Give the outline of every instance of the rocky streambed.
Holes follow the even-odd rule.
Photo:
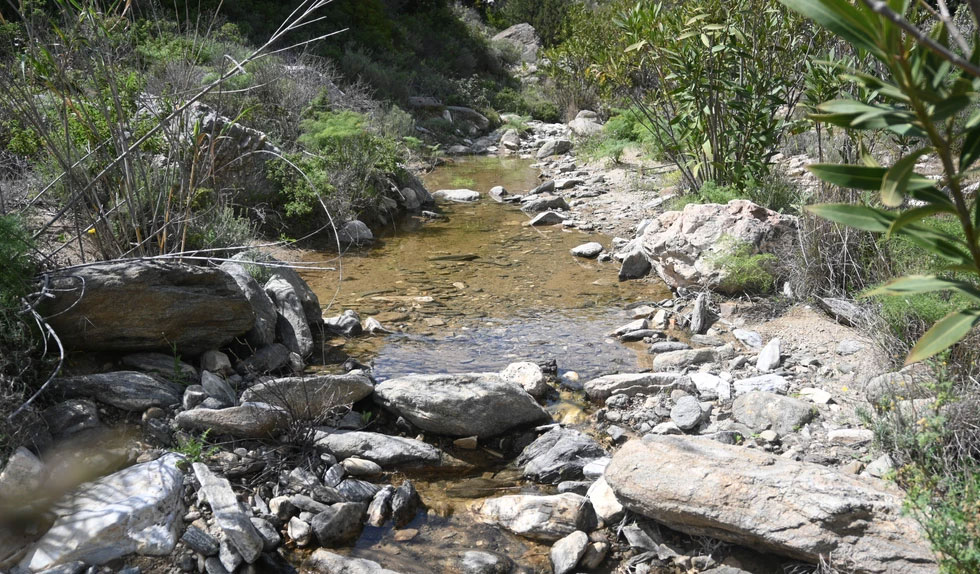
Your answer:
[[[706,258],[722,233],[738,233],[763,250],[776,250],[793,221],[745,202],[660,214],[655,196],[641,204],[601,169],[576,164],[571,133],[596,122],[586,114],[570,126],[535,125],[528,135],[501,133],[479,144],[485,149],[535,157],[541,178],[526,161],[469,160],[426,180],[441,208],[426,206],[396,234],[377,233],[375,246],[346,253],[340,273],[319,274],[275,266],[257,274],[238,261],[211,268],[156,262],[114,263],[64,271],[51,279],[57,287],[50,309],[67,344],[78,350],[69,376],[53,380],[33,446],[16,451],[0,475],[0,568],[13,572],[322,572],[327,573],[708,572],[723,574],[815,571],[821,561],[847,572],[935,573],[936,566],[918,526],[901,512],[902,493],[883,480],[892,463],[871,450],[872,433],[860,425],[857,408],[871,408],[896,385],[927,375],[916,369],[885,374],[886,357],[854,326],[860,309],[845,301],[821,301],[830,312],[789,300],[777,314],[772,304],[723,299],[705,289],[719,277]],[[925,412],[931,399],[907,396],[897,408]],[[598,227],[627,237],[600,236]]]

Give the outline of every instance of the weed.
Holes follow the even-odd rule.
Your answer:
[[[708,261],[723,273],[717,288],[722,291],[731,293],[740,292],[768,292],[773,288],[775,281],[773,270],[777,262],[775,255],[766,253],[754,253],[754,249],[751,243],[741,241],[729,235],[724,235],[719,240],[713,254],[708,257]]]
[[[173,451],[184,455],[189,463],[201,462],[211,457],[220,450],[217,446],[208,446],[207,439],[212,429],[208,429],[202,433],[199,437],[191,435],[182,436],[178,436],[178,447]]]

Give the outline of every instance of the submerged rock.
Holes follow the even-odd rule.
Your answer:
[[[441,190],[438,190],[432,193],[433,197],[437,199],[448,201],[466,203],[475,202],[480,199],[480,193],[476,191],[467,189],[445,189]]]
[[[482,520],[500,525],[514,533],[532,539],[546,541],[555,541],[578,530],[591,531],[597,524],[595,514],[587,498],[576,494],[565,493],[551,496],[513,495],[489,499],[475,504],[474,509]]]
[[[515,461],[518,466],[522,466],[525,477],[540,483],[557,484],[562,481],[582,479],[583,475],[583,467],[591,461],[604,456],[606,452],[594,439],[580,432],[570,429],[556,427],[541,436],[525,448]]]
[[[385,569],[377,563],[369,560],[348,557],[336,554],[324,549],[317,549],[303,564],[303,570],[307,571],[328,574],[400,574],[397,572]]]

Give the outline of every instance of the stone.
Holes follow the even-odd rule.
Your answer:
[[[219,543],[219,550],[218,557],[219,561],[226,571],[233,574],[244,562],[244,560],[240,553],[234,548],[228,538],[222,538]]]
[[[249,374],[264,374],[276,372],[282,369],[290,361],[290,350],[282,344],[278,343],[274,343],[260,348],[251,356],[239,362],[236,366],[236,371],[240,374],[244,375]]]
[[[550,559],[554,574],[567,574],[573,571],[582,557],[585,553],[589,543],[588,535],[585,532],[577,531],[557,541],[552,547],[550,551]]]
[[[344,459],[340,464],[351,476],[360,477],[371,477],[380,475],[382,472],[382,467],[375,462],[354,457]]]
[[[440,466],[446,464],[451,464],[452,460],[438,449],[424,442],[418,440],[363,431],[337,431],[333,432],[317,431],[314,439],[317,446],[328,450],[341,459],[355,456],[372,461],[384,467],[409,467]]]
[[[288,499],[288,506],[280,501],[279,507],[280,513],[276,514],[286,513],[286,515],[295,514],[290,507],[299,511],[317,514],[328,509],[330,504],[340,501],[335,500],[328,503],[318,501],[309,496],[301,494],[296,494]]]
[[[649,395],[669,392],[675,388],[677,382],[681,375],[677,373],[657,373],[627,373],[601,376],[585,383],[584,389],[590,400],[597,401],[604,400],[615,394],[630,396],[638,394],[645,394]]]
[[[738,380],[733,383],[736,396],[753,391],[764,391],[774,393],[785,394],[789,388],[789,382],[781,376],[772,374],[765,375]]]
[[[210,506],[216,522],[230,544],[242,557],[245,561],[251,564],[257,560],[264,547],[264,542],[258,531],[253,525],[248,512],[238,500],[227,479],[216,475],[203,463],[193,463],[192,468],[200,486],[199,494]]]
[[[837,354],[844,356],[854,355],[864,349],[864,344],[858,341],[845,339],[847,340],[841,340],[837,348]]]
[[[533,64],[537,62],[538,58],[538,53],[541,48],[541,42],[536,31],[533,26],[527,23],[520,23],[511,26],[492,37],[493,44],[504,43],[512,45],[521,54],[521,63]]]
[[[10,455],[0,475],[0,511],[7,509],[15,509],[29,503],[38,493],[45,481],[45,464],[29,450],[23,447],[19,447]]]
[[[101,263],[51,272],[47,298],[39,310],[46,317],[64,345],[70,350],[123,352],[128,351],[159,351],[172,354],[174,348],[183,355],[196,355],[211,349],[221,348],[253,327],[255,318],[252,307],[233,278],[222,270],[167,261],[134,261]]]
[[[511,195],[503,186],[493,186],[488,193],[491,198],[498,202],[503,202],[505,198]],[[509,130],[509,132],[512,131],[516,134],[516,130]]]
[[[191,410],[201,405],[209,398],[207,394],[204,390],[203,386],[199,385],[190,385],[185,390],[182,399],[182,406],[184,410]]]
[[[266,552],[272,552],[282,543],[282,539],[279,533],[271,523],[264,519],[259,517],[251,517],[251,521],[253,525],[259,533],[263,541],[263,550]]]
[[[799,396],[803,398],[807,399],[816,404],[829,404],[833,399],[832,394],[823,389],[808,387],[809,388],[804,388],[799,391]]]
[[[546,211],[537,215],[530,220],[529,225],[534,226],[543,226],[556,225],[561,223],[568,219],[566,215],[553,211]]]
[[[67,377],[61,377],[53,379],[47,392],[67,398],[88,398],[129,412],[141,412],[152,407],[167,407],[181,403],[182,389],[178,386],[157,376],[133,371],[116,371],[105,373]]]
[[[481,196],[479,192],[467,189],[445,189],[441,190],[438,190],[432,193],[433,197],[440,200],[453,202],[466,203],[475,202],[479,200]]]
[[[648,329],[649,325],[647,320],[644,318],[640,318],[623,325],[608,333],[607,336],[615,337],[635,331]]]
[[[239,438],[270,438],[288,424],[288,415],[281,410],[263,403],[243,403],[236,407],[217,409],[198,408],[178,413],[174,420],[179,428],[203,432],[209,429],[217,435],[227,435]]]
[[[365,504],[351,502],[332,505],[326,510],[316,515],[311,522],[312,529],[320,545],[324,547],[333,547],[345,545],[354,541],[359,537],[364,524]]]
[[[225,379],[206,370],[201,374],[201,383],[204,390],[208,396],[219,401],[223,407],[227,407],[236,406],[238,397],[236,393],[229,383]]]
[[[494,373],[467,373],[463,374],[412,375],[386,380],[375,387],[375,400],[388,410],[403,417],[419,428],[434,433],[459,437],[475,435],[484,438],[498,435],[514,428],[551,421],[551,417],[521,386]],[[467,413],[466,417],[460,417],[459,413]]]
[[[674,351],[688,350],[692,347],[686,343],[675,341],[663,341],[652,344],[648,349],[651,354],[666,353]]]
[[[595,135],[601,132],[603,128],[602,125],[593,118],[585,117],[577,117],[567,123],[573,134],[579,137],[587,137]]]
[[[171,381],[188,384],[198,383],[199,379],[198,371],[192,366],[180,360],[172,354],[168,354],[152,352],[141,352],[124,355],[121,361],[122,365],[134,370],[154,374]]]
[[[611,459],[607,456],[589,461],[582,467],[583,476],[588,480],[595,480],[602,476],[606,467]]]
[[[876,478],[883,478],[895,469],[895,465],[893,460],[890,455],[886,453],[877,458],[868,465],[865,470],[872,476]]]
[[[302,547],[308,546],[312,539],[312,529],[310,524],[296,517],[289,518],[287,526],[287,534],[291,540],[295,542],[297,546]]]
[[[383,326],[382,323],[375,318],[369,316],[363,323],[363,330],[369,334],[386,333],[392,333],[393,331]]]
[[[766,344],[760,352],[757,358],[756,367],[759,371],[765,373],[773,370],[781,365],[781,347],[779,338],[774,338]]]
[[[763,340],[760,334],[758,332],[740,329],[733,329],[732,333],[734,337],[748,347],[753,348],[762,348],[763,344]]]
[[[732,406],[732,413],[735,420],[747,426],[752,430],[758,432],[770,428],[780,435],[786,435],[797,431],[814,417],[815,413],[812,405],[801,400],[763,391],[752,391],[742,394],[736,398]]]
[[[304,357],[308,356],[312,352],[313,346],[312,333],[305,313],[302,304],[296,291],[290,283],[280,276],[273,276],[264,286],[266,292],[277,310],[276,337],[287,349]]]
[[[183,492],[183,474],[177,467],[183,456],[171,453],[152,461],[132,466],[92,482],[83,484],[60,500],[51,510],[56,518],[52,526],[29,550],[19,566],[34,571],[74,561],[81,561],[91,565],[100,565],[132,553],[162,557],[173,551],[177,543]]]
[[[422,501],[411,480],[404,480],[400,486],[394,492],[390,501],[392,520],[396,529],[404,528],[413,520],[423,506]]]
[[[571,150],[572,146],[571,140],[563,139],[547,139],[541,146],[536,153],[536,159],[543,159],[555,155],[560,155],[566,153]]]
[[[342,247],[351,245],[358,246],[373,244],[375,238],[369,227],[364,222],[355,219],[344,223],[337,231],[337,238]]]
[[[100,427],[101,423],[96,404],[88,399],[71,399],[46,408],[41,414],[50,432],[55,439],[62,439],[86,430]]]
[[[571,254],[577,257],[588,258],[596,258],[603,250],[602,244],[598,242],[588,242],[575,247],[570,250]]]
[[[512,363],[500,372],[500,376],[504,379],[519,384],[528,394],[537,399],[543,399],[551,390],[546,381],[545,375],[540,366],[534,363],[525,361],[521,362]]]
[[[374,390],[374,385],[366,375],[354,372],[341,375],[320,375],[279,378],[253,385],[242,394],[242,402],[259,402],[268,404],[287,412],[291,418],[298,420],[316,420],[324,418],[336,407],[351,404],[370,396]]]
[[[690,315],[690,319],[689,323],[691,332],[695,334],[703,334],[710,326],[710,311],[708,307],[709,301],[707,293],[701,291],[697,297]]]
[[[391,503],[395,490],[394,486],[390,485],[386,485],[376,493],[369,505],[367,511],[367,522],[370,526],[379,527],[383,526],[391,515]]]
[[[670,412],[671,420],[682,430],[687,431],[692,430],[700,424],[703,416],[703,412],[700,404],[697,398],[689,395],[685,395],[676,401]]]
[[[348,309],[340,315],[323,319],[323,323],[325,327],[329,332],[348,337],[354,337],[362,334],[364,330],[360,320],[360,316],[356,311]]]
[[[201,355],[199,363],[202,371],[208,371],[222,375],[227,376],[234,374],[231,362],[228,355],[220,351],[214,350],[210,350]]]
[[[531,196],[526,198],[522,203],[521,210],[527,213],[538,213],[555,210],[564,211],[569,211],[570,208],[565,199],[559,196],[545,195],[539,196]]]
[[[552,179],[548,179],[537,186],[531,190],[527,192],[526,196],[532,196],[540,194],[549,194],[553,193],[556,189],[556,182]]]
[[[255,319],[253,326],[246,332],[245,336],[248,343],[256,348],[270,345],[275,342],[276,311],[273,303],[265,291],[240,262],[228,261],[221,264],[219,268],[232,277],[250,305],[252,309]]]
[[[617,500],[616,496],[604,478],[600,477],[589,487],[586,496],[590,501],[597,517],[602,525],[610,526],[618,522],[624,516],[625,510],[621,503]]]
[[[622,260],[621,268],[618,277],[619,281],[623,281],[642,278],[649,274],[652,267],[648,256],[638,247],[626,253]]]
[[[934,398],[934,391],[930,390],[929,385],[923,384],[935,379],[930,369],[920,364],[914,364],[906,367],[897,372],[887,373],[873,377],[866,383],[864,391],[868,402],[876,406],[895,401]]]
[[[858,446],[870,443],[874,438],[874,432],[867,429],[846,429],[841,429],[833,430],[828,433],[827,438],[830,443],[846,446]]]
[[[354,502],[362,502],[366,503],[372,500],[375,495],[381,488],[373,483],[350,477],[348,477],[340,482],[336,487],[336,491],[339,495],[341,499]]]
[[[868,320],[868,312],[854,302],[845,299],[816,297],[817,306],[838,322],[846,326],[857,327],[864,325]]]
[[[587,570],[593,570],[599,567],[605,559],[610,549],[609,544],[605,542],[591,542],[588,547],[580,562],[581,567]]]
[[[717,399],[725,401],[730,400],[732,396],[731,384],[720,377],[709,373],[697,372],[689,375],[690,379],[697,389],[700,394],[702,399],[708,400]]]
[[[568,535],[577,530],[592,531],[596,525],[596,517],[590,503],[585,497],[570,493],[548,496],[522,495],[511,495],[488,499],[475,503],[473,507],[479,519],[489,523],[497,524],[518,535],[541,541],[553,542]]]
[[[735,294],[740,287],[726,283],[727,273],[724,267],[716,264],[718,258],[746,243],[750,245],[752,253],[788,253],[792,249],[797,236],[798,219],[793,216],[780,214],[743,199],[736,199],[725,204],[689,204],[681,211],[668,211],[652,220],[637,239],[639,251],[648,257],[648,262],[660,277],[673,289],[680,287],[695,289],[708,288],[727,294]],[[722,240],[727,235],[734,240]]]
[[[398,572],[386,569],[374,561],[338,555],[323,549],[318,549],[303,562],[303,571],[327,574],[398,574]]]
[[[525,448],[515,461],[516,466],[523,467],[523,476],[540,483],[557,484],[562,481],[582,479],[582,468],[590,461],[605,456],[605,451],[594,439],[578,431],[560,427],[555,427],[539,437]]]
[[[655,520],[675,530],[694,536],[706,536],[813,563],[830,554],[847,556],[855,571],[867,574],[903,573],[908,574],[933,574],[938,570],[928,544],[916,522],[902,513],[903,493],[883,482],[869,482],[823,466],[793,460],[697,437],[651,436],[629,442],[615,454],[604,476],[625,508]]]
[[[654,358],[652,366],[653,371],[660,372],[681,371],[688,367],[709,363],[714,363],[719,361],[719,354],[717,350],[713,348],[701,348],[695,349],[673,351],[657,354]]]
[[[465,552],[461,558],[459,566],[461,574],[510,574],[513,570],[514,566],[513,561],[505,556],[494,553],[482,551],[471,550]]]

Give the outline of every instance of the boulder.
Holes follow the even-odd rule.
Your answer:
[[[556,189],[557,185],[556,181],[552,179],[548,179],[532,189],[526,193],[526,197],[535,196],[541,194],[552,194]]]
[[[349,557],[336,554],[324,549],[318,549],[306,559],[302,566],[304,571],[326,574],[400,574],[397,572],[385,569],[377,563],[369,560]]]
[[[50,433],[56,439],[63,439],[82,431],[101,426],[98,408],[94,402],[84,399],[73,399],[50,406],[41,413]]]
[[[311,524],[312,529],[321,546],[330,547],[345,545],[354,542],[359,536],[364,525],[366,504],[351,502],[334,504],[313,517]]]
[[[540,366],[534,363],[525,361],[521,362],[512,363],[499,373],[503,379],[519,384],[528,394],[537,399],[542,399],[550,390],[543,371]]]
[[[354,310],[349,309],[344,311],[341,315],[323,318],[324,327],[330,332],[348,337],[353,337],[363,334],[364,328],[360,319],[360,315]]]
[[[536,154],[536,159],[543,159],[555,155],[560,155],[566,153],[571,150],[572,146],[571,140],[563,139],[550,139],[545,141]]]
[[[432,195],[437,199],[448,201],[464,203],[477,202],[480,198],[480,193],[476,191],[467,189],[445,189],[435,191]]]
[[[540,213],[531,219],[529,223],[532,226],[547,226],[559,224],[567,220],[567,216],[555,211],[545,211],[547,212]]]
[[[454,122],[460,121],[470,123],[479,130],[487,130],[490,126],[490,121],[482,114],[471,108],[463,106],[453,106],[445,106],[445,110],[449,111]]]
[[[629,442],[615,454],[604,475],[624,507],[679,531],[696,536],[706,536],[813,563],[832,554],[847,557],[855,572],[866,574],[933,574],[938,570],[928,544],[915,520],[902,514],[903,493],[885,483],[846,475],[833,469],[721,443],[704,437],[651,436]]]
[[[222,407],[231,407],[237,405],[237,394],[228,382],[223,378],[208,371],[203,371],[201,379],[201,386],[209,397],[216,400],[221,403]]]
[[[252,308],[255,318],[254,326],[244,335],[249,344],[257,348],[275,343],[276,310],[274,305],[265,291],[239,262],[229,261],[224,263],[219,267],[230,275],[242,291]]]
[[[511,26],[492,37],[492,41],[496,43],[506,43],[511,45],[521,54],[521,62],[533,64],[537,62],[538,56],[538,52],[541,48],[541,42],[533,26],[527,23],[520,23]]]
[[[727,401],[731,399],[732,395],[731,384],[727,381],[715,375],[708,373],[690,373],[690,378],[703,400],[711,400],[718,399]]]
[[[374,242],[374,235],[364,222],[355,219],[345,223],[337,230],[337,238],[342,246],[355,246],[368,245]]]
[[[325,448],[339,458],[358,457],[372,461],[384,467],[414,467],[452,465],[456,462],[438,449],[424,442],[414,439],[361,431],[326,431],[322,430],[315,433],[315,443],[318,447]]]
[[[220,409],[197,408],[178,413],[175,418],[175,422],[179,428],[203,432],[209,430],[219,435],[227,435],[239,438],[269,438],[285,427],[289,420],[287,413],[270,405],[262,403],[244,403],[235,407]]]
[[[224,346],[253,327],[256,318],[251,305],[233,278],[222,270],[162,261],[131,261],[96,264],[53,272],[50,277],[50,296],[40,309],[68,349],[92,351],[160,351],[172,353],[174,348],[182,354],[193,355]]]
[[[639,238],[640,250],[648,259],[656,273],[672,288],[682,287],[695,288],[709,287],[724,292],[729,288],[725,283],[727,272],[713,262],[744,243],[751,244],[752,253],[789,253],[795,240],[798,223],[797,217],[776,213],[748,200],[731,200],[727,205],[713,204],[689,204],[681,211],[669,211],[652,220]],[[723,236],[730,236],[734,241],[722,241]]]
[[[255,384],[242,394],[242,402],[261,402],[280,408],[296,420],[314,420],[327,416],[333,408],[354,403],[370,395],[374,389],[374,385],[368,377],[362,374],[349,373],[342,375],[322,375],[280,378]]]
[[[717,362],[720,358],[717,350],[712,348],[701,348],[699,349],[694,349],[673,351],[661,353],[654,358],[653,365],[653,371],[681,371],[691,366]]]
[[[832,318],[843,325],[853,327],[858,327],[867,323],[869,319],[869,313],[855,302],[845,299],[817,297],[816,300],[817,305]]]
[[[260,534],[250,520],[250,514],[238,500],[227,479],[217,476],[204,463],[195,463],[191,466],[200,485],[199,494],[210,506],[216,522],[230,544],[247,563],[256,562],[264,547],[264,542]]]
[[[307,323],[311,325],[318,324],[322,319],[322,310],[317,296],[310,287],[305,280],[300,277],[296,270],[280,262],[269,279],[280,279],[288,283],[292,288],[302,308]]]
[[[735,381],[733,385],[736,396],[753,391],[764,391],[772,393],[776,393],[785,394],[789,388],[789,381],[781,376],[773,374],[761,375],[763,376],[752,377]]]
[[[459,568],[461,574],[509,574],[513,571],[514,565],[513,561],[509,558],[500,554],[482,551],[471,550],[465,552],[461,558]]]
[[[412,375],[390,379],[375,386],[375,399],[385,408],[403,417],[416,426],[426,431],[450,436],[465,437],[475,435],[481,437],[495,436],[517,427],[552,421],[551,417],[521,386],[494,373],[465,373],[467,374]]]
[[[166,407],[181,403],[182,391],[180,387],[157,376],[133,371],[117,371],[106,373],[68,377],[60,377],[52,380],[48,392],[68,398],[87,398],[128,411],[141,412],[151,407]]]
[[[599,133],[603,129],[602,124],[598,122],[598,117],[594,112],[587,110],[582,110],[577,114],[576,118],[569,122],[568,125],[574,135],[581,137],[588,137]]]
[[[508,150],[514,151],[520,149],[520,135],[516,129],[511,128],[504,132],[499,143]]]
[[[589,532],[597,525],[595,514],[588,499],[580,495],[568,493],[548,496],[522,495],[511,495],[488,499],[474,504],[473,509],[480,520],[499,525],[516,534],[535,540],[554,542],[578,530]]]
[[[798,430],[815,416],[815,411],[812,405],[806,402],[793,398],[762,391],[753,391],[741,395],[736,398],[732,406],[732,411],[734,419],[757,432],[770,428],[780,435],[785,435]]]
[[[278,371],[288,364],[291,351],[279,342],[257,349],[253,355],[241,361],[236,364],[236,370],[240,375],[257,374],[266,374]]]
[[[704,415],[698,399],[690,395],[685,395],[677,400],[670,412],[671,421],[680,429],[686,431],[690,431],[699,425]]]
[[[602,376],[585,383],[584,389],[589,398],[594,401],[604,400],[615,394],[623,394],[629,396],[633,396],[637,394],[657,394],[675,389],[676,383],[680,377],[680,373],[663,373],[614,374]]]
[[[174,550],[179,536],[178,531],[182,512],[183,474],[176,466],[184,457],[172,453],[150,462],[135,465],[90,483],[85,483],[67,495],[51,509],[56,517],[54,524],[28,551],[20,566],[32,571],[36,571],[79,560],[91,565],[99,565],[132,553],[159,556],[167,555]]]
[[[276,334],[277,338],[287,349],[298,354],[303,357],[307,356],[313,351],[313,340],[307,317],[298,294],[291,284],[281,276],[273,276],[264,287],[267,294],[272,301],[277,311]],[[318,314],[317,320],[321,320]]]
[[[651,268],[650,258],[639,246],[634,246],[623,253],[621,268],[618,277],[619,281],[623,281],[645,277],[649,272]]]
[[[193,384],[199,381],[199,373],[194,367],[182,361],[172,353],[168,354],[152,352],[129,353],[121,358],[122,365],[134,370],[158,375],[171,381],[186,384]]]
[[[523,476],[540,483],[557,484],[562,481],[577,480],[583,478],[583,467],[590,461],[605,456],[605,451],[594,439],[578,431],[560,427],[555,427],[539,437],[522,451],[515,461],[516,465],[523,468]]]

